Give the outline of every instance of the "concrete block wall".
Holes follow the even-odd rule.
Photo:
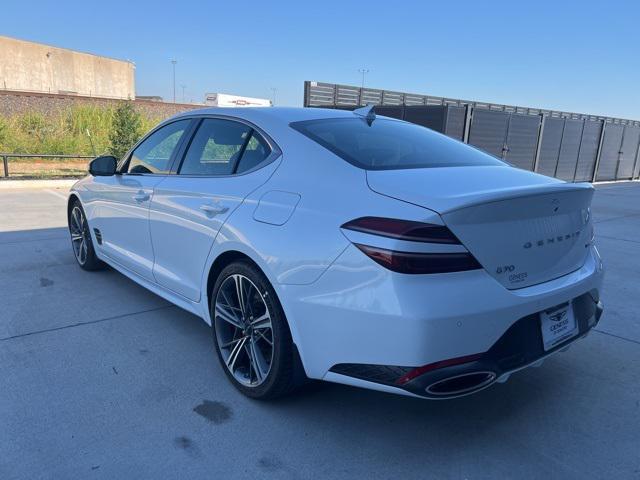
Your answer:
[[[106,107],[117,105],[121,100],[101,98],[84,97],[72,95],[64,95],[0,90],[0,117],[8,117],[29,112],[37,112],[47,116],[53,116],[62,112],[73,106],[82,104]],[[134,105],[137,110],[148,117],[162,119],[184,111],[203,108],[203,105],[186,104],[158,102],[146,100],[133,100]]]
[[[0,88],[4,89],[50,93],[72,93],[79,95],[126,99],[135,99],[135,66],[132,62],[26,41],[0,35]]]

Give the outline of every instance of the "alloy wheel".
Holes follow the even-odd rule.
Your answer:
[[[260,291],[250,279],[240,274],[232,274],[223,281],[218,290],[215,301],[214,316],[216,340],[223,360],[227,368],[236,380],[243,385],[249,387],[256,387],[262,384],[269,374],[273,362],[274,348],[274,334],[269,309]]]
[[[72,243],[75,256],[80,265],[84,265],[87,260],[90,237],[88,225],[82,209],[76,205],[72,210],[69,223]]]

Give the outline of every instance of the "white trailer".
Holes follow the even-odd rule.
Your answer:
[[[258,98],[240,96],[221,93],[207,93],[205,96],[205,104],[209,106],[222,107],[267,107],[272,106],[271,100]]]

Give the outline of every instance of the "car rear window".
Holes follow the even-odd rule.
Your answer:
[[[378,117],[369,125],[364,118],[354,116],[353,118],[334,118],[294,122],[290,126],[355,166],[369,170],[375,170],[470,166],[505,165],[505,163],[490,155],[427,128],[406,122]]]

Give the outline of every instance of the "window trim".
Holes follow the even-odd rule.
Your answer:
[[[263,168],[272,163],[282,155],[282,151],[278,145],[273,139],[260,128],[251,122],[241,118],[225,115],[203,113],[198,115],[190,115],[186,117],[196,121],[197,127],[192,129],[188,141],[180,151],[172,167],[171,173],[184,178],[223,178],[238,177],[252,173]],[[261,162],[254,167],[241,173],[236,173],[237,167],[242,156],[239,156],[231,174],[208,175],[202,174],[181,174],[179,173],[186,157],[186,154],[195,136],[200,125],[206,119],[217,119],[231,121],[244,124],[250,128],[250,133],[257,132],[267,143],[271,150],[270,154]],[[243,155],[251,135],[249,135],[242,151]]]
[[[187,138],[190,138],[193,132],[194,123],[194,119],[190,117],[180,117],[159,124],[135,143],[119,162],[116,169],[116,173],[121,175],[140,176],[165,176],[174,174],[173,168],[175,164],[176,158],[180,152]],[[189,120],[189,122],[176,146],[173,151],[168,163],[168,168],[166,172],[162,173],[133,173],[122,170],[128,169],[133,152],[146,140],[159,130],[172,124],[177,122]]]
[[[254,129],[250,127],[248,134],[241,147],[239,154],[235,160],[232,170],[232,175],[236,175],[238,167],[247,147],[250,140],[252,138],[255,131]],[[270,156],[271,153],[268,154],[263,161]]]

